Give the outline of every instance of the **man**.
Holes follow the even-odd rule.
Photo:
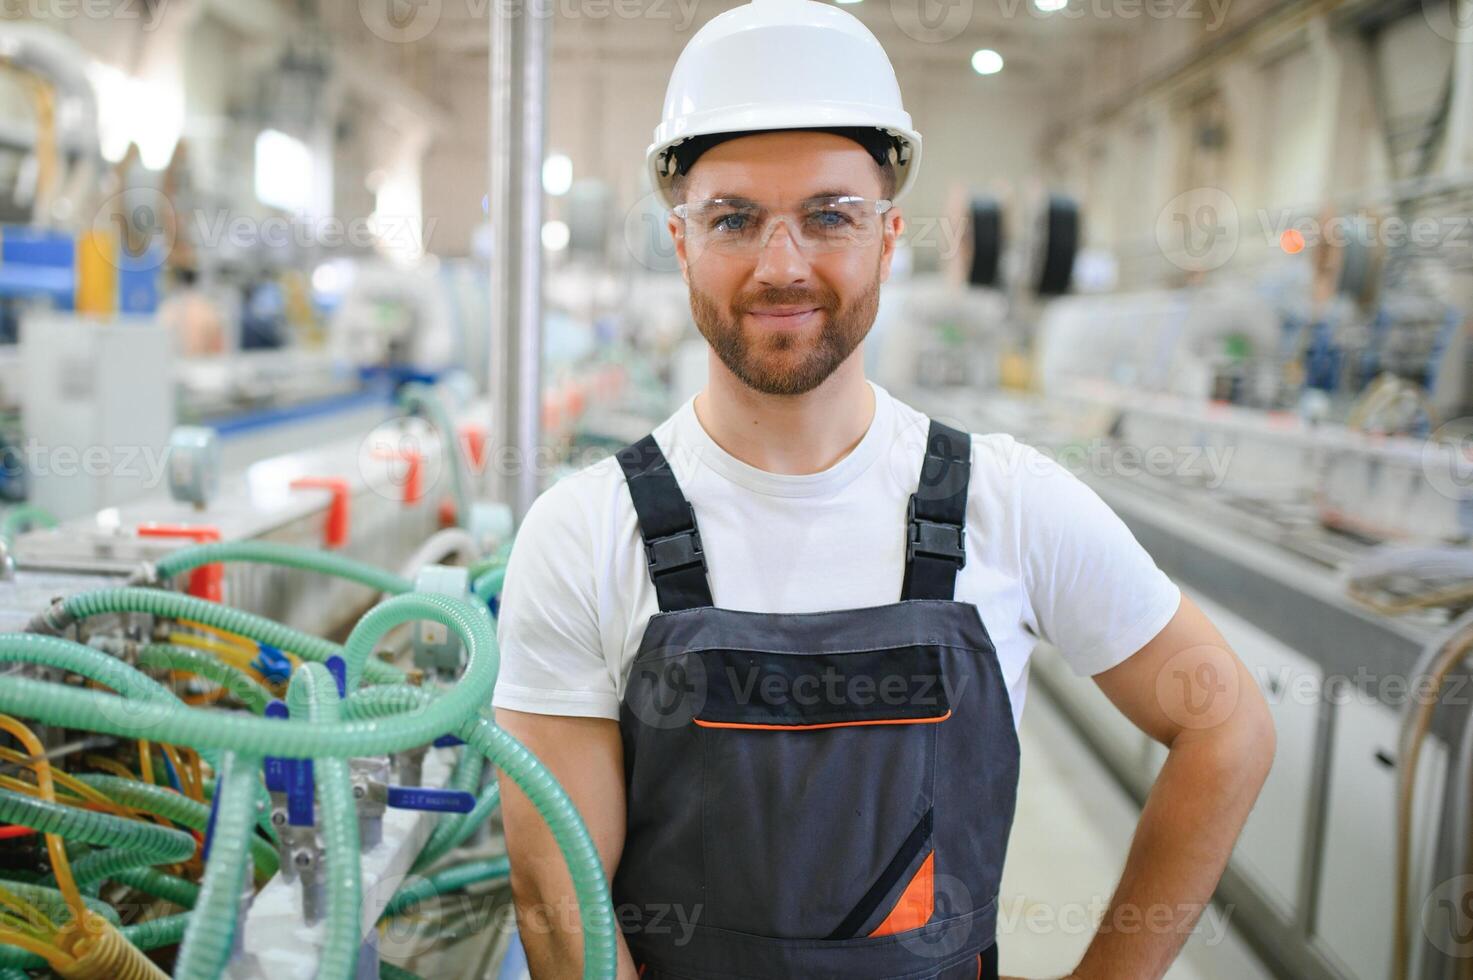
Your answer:
[[[712,348],[708,386],[641,442],[553,486],[529,509],[510,559],[499,627],[503,666],[494,699],[497,720],[551,768],[584,817],[614,885],[621,978],[997,977],[996,896],[1014,805],[1027,658],[1038,637],[1049,640],[1135,724],[1170,747],[1104,924],[1075,973],[1080,979],[1161,977],[1211,894],[1272,759],[1273,731],[1257,687],[1214,627],[1161,571],[1098,497],[1068,471],[1004,434],[973,436],[927,419],[863,377],[862,347],[905,220],[892,204],[914,180],[920,148],[883,49],[850,14],[809,0],[758,0],[717,17],[693,38],[676,67],[650,157],[698,327]],[[581,975],[579,918],[561,856],[527,798],[503,780],[503,810],[522,940],[536,978]]]

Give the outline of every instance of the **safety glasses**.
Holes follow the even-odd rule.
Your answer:
[[[836,195],[810,198],[789,209],[775,210],[762,203],[739,197],[717,198],[679,204],[672,209],[674,214],[685,222],[688,245],[698,249],[739,256],[753,254],[766,245],[778,221],[786,221],[790,237],[800,249],[811,252],[832,252],[866,246],[878,240],[881,228],[880,216],[892,207],[891,200]]]

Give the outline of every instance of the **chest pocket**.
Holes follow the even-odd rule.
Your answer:
[[[702,753],[703,863],[710,925],[763,937],[843,940],[894,933],[925,925],[933,913],[933,829],[938,729],[951,715],[941,648],[921,645],[890,649],[816,654],[769,653],[745,650],[706,650],[695,654],[693,724]]]

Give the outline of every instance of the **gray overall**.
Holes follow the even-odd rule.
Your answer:
[[[970,436],[932,421],[918,490],[910,499],[901,601],[883,606],[798,614],[767,614],[714,607],[695,516],[652,436],[618,453],[639,521],[661,612],[650,619],[629,677],[621,713],[628,807],[626,840],[614,884],[615,912],[645,980],[753,978],[903,978],[954,980],[996,977],[996,901],[1015,801],[1019,753],[1008,692],[989,636],[975,604],[953,600],[956,574],[965,561],[964,524],[970,466]]]

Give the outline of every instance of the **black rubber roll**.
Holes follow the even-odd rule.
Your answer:
[[[997,199],[986,197],[974,199],[970,206],[970,229],[971,259],[968,272],[968,283],[973,286],[994,287],[999,285],[1003,244],[1003,234],[1001,209]]]
[[[1072,199],[1058,195],[1050,195],[1046,213],[1043,220],[1043,237],[1036,290],[1039,296],[1055,296],[1067,293],[1070,287],[1074,262],[1080,239],[1080,216],[1077,205]]]

